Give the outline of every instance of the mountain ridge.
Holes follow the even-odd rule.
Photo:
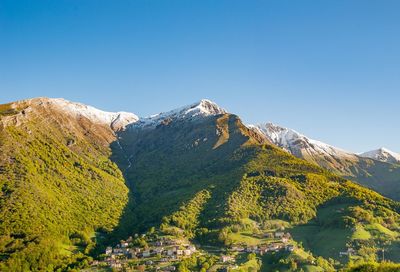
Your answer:
[[[359,154],[359,156],[364,157],[375,159],[384,162],[393,163],[398,164],[396,163],[400,163],[400,154],[398,153],[396,153],[386,148],[383,147],[378,149],[369,151]]]
[[[336,263],[328,264],[330,271],[344,261],[337,256],[339,250],[346,250],[348,243],[355,247],[364,259],[364,249],[354,237],[358,228],[369,230],[368,251],[376,257],[375,247],[382,246],[396,252],[400,204],[341,177],[315,164],[298,158],[271,143],[260,132],[246,126],[238,116],[229,113],[212,102],[205,100],[153,117],[148,126],[134,125],[139,121],[131,115],[127,125],[116,128],[111,123],[118,115],[108,113],[98,117],[92,109],[73,105],[72,110],[61,100],[61,105],[39,100],[0,105],[0,189],[0,270],[25,271],[83,269],[91,260],[89,254],[97,258],[102,249],[121,240],[154,227],[168,234],[195,240],[201,244],[221,247],[225,250],[250,236],[255,240],[260,234],[267,235],[276,222],[293,232],[293,243],[304,242],[309,258],[302,261],[302,266],[312,265],[317,256],[336,259]],[[340,235],[340,244],[333,250],[320,245],[314,239],[301,229],[310,227],[317,230],[322,235],[332,229]],[[322,210],[335,220],[327,221],[320,215]],[[391,237],[382,236],[389,232]],[[390,243],[381,245],[382,240]]]
[[[392,152],[384,150],[378,150],[371,153],[355,154],[310,138],[292,129],[282,127],[269,123],[258,125],[250,125],[249,127],[261,133],[273,144],[298,157],[314,163],[324,168],[332,171],[346,178],[348,178],[394,199],[400,200],[400,192],[399,188],[400,180],[400,168],[395,159],[396,154]]]

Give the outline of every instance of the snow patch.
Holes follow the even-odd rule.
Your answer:
[[[287,128],[276,125],[272,123],[265,123],[267,124],[253,125],[249,125],[248,127],[266,136],[268,140],[272,143],[297,156],[304,153],[311,154],[325,155],[338,157],[355,156],[352,153],[316,140],[311,139],[300,133],[292,129]]]
[[[206,99],[204,99],[196,103],[186,106],[170,111],[152,115],[148,117],[140,118],[137,122],[133,124],[133,127],[150,128],[155,127],[163,123],[167,124],[173,121],[180,120],[192,120],[198,118],[223,114],[227,113],[227,111],[219,106],[215,103]]]
[[[360,154],[359,155],[359,156],[373,159],[378,160],[383,162],[394,163],[400,163],[400,154],[394,152],[386,148],[382,147],[382,148],[375,150],[370,151]]]
[[[119,129],[123,128],[129,124],[136,122],[139,118],[135,114],[127,112],[106,112],[84,104],[73,102],[60,98],[56,98],[54,99],[45,99],[45,103],[46,102],[50,104],[75,117],[84,117],[96,123],[107,124],[113,129]],[[43,104],[43,98],[38,102]]]

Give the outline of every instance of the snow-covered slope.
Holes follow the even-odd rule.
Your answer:
[[[165,124],[173,121],[184,120],[193,120],[197,118],[205,117],[215,115],[223,114],[227,113],[226,110],[220,107],[215,103],[206,99],[204,99],[196,103],[186,106],[170,111],[157,114],[149,117],[141,118],[135,123],[131,125],[134,127],[149,128],[158,126],[163,123]]]
[[[287,128],[281,127],[277,125],[271,123],[268,123],[250,127],[255,128],[264,135],[265,135],[270,142],[280,147],[296,156],[301,157],[319,155],[327,156],[344,157],[350,157],[354,156],[354,154],[332,146],[316,140],[311,139],[301,134],[294,130]]]
[[[381,148],[379,149],[370,151],[360,154],[359,156],[363,157],[370,158],[384,162],[393,163],[400,163],[400,154],[393,152],[385,148]]]
[[[105,124],[116,130],[122,129],[129,124],[136,122],[139,118],[135,114],[126,112],[106,112],[84,104],[69,101],[62,98],[37,98],[29,101],[31,103],[35,103],[39,105],[44,105],[49,107],[53,107],[57,108],[62,111],[77,118],[82,117],[86,118],[95,123]]]
[[[273,144],[287,151],[295,156],[317,164],[323,167],[349,176],[353,175],[352,171],[350,168],[353,164],[359,160],[359,157],[355,154],[316,140],[311,139],[300,133],[294,130],[276,125],[271,123],[267,123],[254,126],[254,125],[248,126],[255,131],[263,135]]]

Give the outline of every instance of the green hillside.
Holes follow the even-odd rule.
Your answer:
[[[387,197],[389,197],[397,201],[400,201],[400,165],[377,161],[365,158],[361,158],[356,164],[351,167],[351,175],[343,175],[345,177],[374,190]]]
[[[0,202],[0,271],[51,271],[58,268],[65,269],[68,264],[72,266],[85,264],[86,255],[94,245],[93,237],[96,231],[110,231],[117,223],[122,210],[127,201],[127,190],[120,170],[109,160],[110,152],[107,141],[112,139],[112,132],[107,128],[90,124],[85,119],[78,122],[57,112],[40,107],[31,107],[27,110],[28,104],[18,103],[11,111],[9,106],[1,106],[1,114],[8,117],[1,119],[0,134],[0,185],[1,189]]]

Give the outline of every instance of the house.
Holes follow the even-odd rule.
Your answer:
[[[141,249],[139,248],[130,248],[129,250],[130,254],[135,255],[141,252]]]
[[[121,244],[121,248],[127,248],[129,244],[129,243],[125,241],[121,241],[120,246]]]
[[[224,263],[229,262],[234,260],[234,257],[227,255],[222,255],[221,258],[221,262]]]
[[[343,252],[339,252],[340,257],[344,256],[348,256],[356,254],[356,251],[352,248],[348,248],[347,251]]]
[[[167,255],[170,256],[171,256],[175,253],[174,252],[172,249],[168,249],[167,251]]]
[[[269,233],[265,233],[264,236],[266,238],[271,238],[271,240],[274,236],[274,234],[270,232]]]
[[[150,251],[146,250],[147,251],[143,251],[142,256],[145,258],[150,257],[151,253],[150,255]]]
[[[352,248],[348,248],[347,251],[348,255],[352,255],[356,254],[356,250],[355,250]]]
[[[153,253],[156,254],[162,254],[162,253],[164,250],[164,248],[160,247],[161,248],[157,248],[153,249]]]
[[[163,241],[164,239],[163,243],[166,245],[174,245],[175,244],[174,240],[173,240],[169,238],[164,238]]]
[[[237,246],[233,246],[231,249],[231,251],[237,252],[241,252],[245,251],[245,248]]]
[[[110,267],[113,268],[122,268],[122,264],[119,262],[114,261],[110,263]]]
[[[183,255],[183,250],[176,250],[176,254],[179,255]]]
[[[168,267],[164,267],[163,270],[164,271],[175,271],[176,269],[176,267],[174,266],[166,266]]]
[[[276,238],[281,238],[286,234],[283,232],[276,232],[275,235]]]
[[[105,253],[106,255],[110,255],[113,251],[113,248],[111,247],[107,247]]]
[[[294,245],[288,245],[285,247],[286,251],[293,252],[295,248]]]
[[[189,245],[187,249],[193,252],[196,252],[196,247],[193,245]]]
[[[279,251],[280,247],[278,244],[270,244],[268,247],[268,251]]]
[[[264,245],[265,246],[260,246],[259,251],[260,254],[262,255],[268,252],[268,247]]]
[[[191,250],[187,249],[183,250],[184,257],[185,256],[190,256],[192,254]]]

